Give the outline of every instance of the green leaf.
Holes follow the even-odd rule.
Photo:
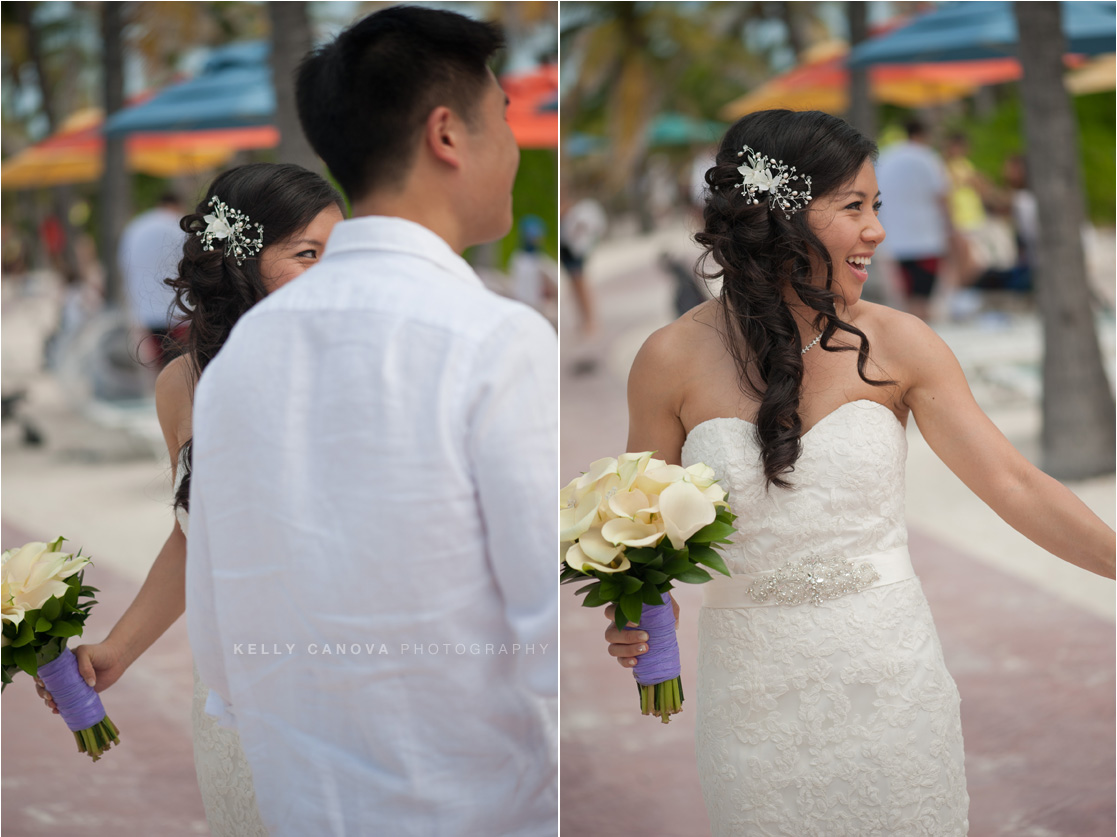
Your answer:
[[[37,633],[44,633],[50,630],[52,626],[52,622],[43,616],[40,616],[36,622],[34,629]]]
[[[63,604],[72,609],[77,608],[80,587],[78,584],[74,584],[69,586],[69,587],[63,598]]]
[[[14,649],[9,645],[0,649],[0,666],[10,666],[14,665]]]
[[[16,665],[21,669],[32,676],[37,676],[37,670],[38,666],[36,658],[36,653],[34,649],[26,646],[15,649],[14,656]]]
[[[685,571],[674,576],[674,580],[689,584],[704,583],[713,579],[707,571],[699,567],[693,565]]]
[[[645,604],[654,605],[659,605],[663,603],[662,599],[662,595],[656,584],[646,583],[641,591],[642,600]]]
[[[643,600],[639,592],[627,594],[621,597],[618,610],[623,612],[625,619],[632,624],[638,624],[641,620]]]
[[[80,622],[70,621],[57,621],[48,632],[49,635],[57,637],[69,637],[80,636],[83,631],[83,627]]]
[[[582,587],[575,591],[575,595],[580,595],[598,586],[600,583],[599,581],[595,581],[591,583]]]
[[[676,577],[680,574],[693,566],[687,558],[677,557],[667,563],[663,568],[663,572],[670,577]]]
[[[691,547],[691,557],[695,562],[703,564],[727,576],[731,575],[720,555],[712,547],[696,544]]]
[[[100,592],[100,589],[90,586],[82,585],[80,588],[80,596],[90,596]]]
[[[585,607],[598,607],[607,603],[612,600],[602,595],[601,585],[599,585],[588,593],[582,604]]]
[[[17,636],[13,641],[10,647],[17,648],[21,648],[27,646],[30,642],[34,640],[35,636],[34,630],[26,616],[19,626],[19,632]]]
[[[643,585],[643,581],[639,578],[629,575],[621,576],[621,582],[624,594],[629,594],[640,590]]]
[[[649,569],[644,572],[644,579],[654,585],[660,584],[668,579],[668,576],[659,570]]]
[[[659,554],[655,548],[643,547],[641,548],[626,550],[625,556],[634,564],[645,564],[654,560]]]
[[[622,592],[622,588],[620,580],[615,576],[611,576],[601,581],[601,594],[604,600],[612,601],[618,598]]]
[[[62,603],[57,597],[52,596],[44,603],[40,610],[40,615],[47,620],[52,622],[61,614]]]
[[[735,528],[729,524],[715,518],[713,522],[704,527],[694,534],[689,540],[690,543],[704,544],[723,540],[727,539],[735,533]]]

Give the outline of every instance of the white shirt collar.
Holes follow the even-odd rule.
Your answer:
[[[481,288],[484,284],[468,263],[450,247],[446,241],[428,228],[407,219],[384,216],[362,216],[345,220],[335,226],[327,242],[325,260],[349,252],[379,252],[404,254],[428,261],[449,274]]]

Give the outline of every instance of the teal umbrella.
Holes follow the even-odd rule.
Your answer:
[[[1012,2],[953,2],[944,4],[881,37],[865,41],[851,51],[848,61],[850,67],[884,64],[981,60],[991,58],[1018,57],[1018,34]],[[1059,4],[1068,53],[1094,55],[1114,52],[1117,27],[1117,5],[1112,2],[1063,2]]]
[[[658,114],[649,124],[645,131],[649,147],[680,146],[715,143],[720,140],[727,126],[719,122],[699,119],[673,112]]]
[[[215,49],[198,75],[181,83],[170,85],[142,104],[115,112],[105,123],[105,134],[112,135],[141,131],[148,132],[187,130],[203,130],[275,124],[276,102],[269,63],[270,45],[263,41],[237,43]]]

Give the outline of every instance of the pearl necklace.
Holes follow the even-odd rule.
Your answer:
[[[821,331],[806,347],[801,350],[801,355],[804,355],[819,342],[822,336]]]

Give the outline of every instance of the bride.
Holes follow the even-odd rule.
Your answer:
[[[706,177],[709,190],[700,242],[710,275],[723,279],[721,294],[649,337],[629,373],[629,451],[654,450],[671,464],[706,463],[720,474],[738,519],[735,544],[723,554],[734,577],[707,583],[700,612],[696,746],[702,790],[715,835],[966,835],[968,810],[958,692],[947,671],[929,609],[908,557],[903,495],[907,421],[913,416],[930,447],[958,477],[1010,525],[1056,556],[1105,577],[1114,578],[1115,534],[1064,486],[1042,473],[1017,452],[975,403],[958,362],[940,338],[916,317],[860,300],[867,265],[886,235],[877,218],[881,200],[873,167],[876,145],[841,120],[819,112],[764,111],[744,117],[729,130]],[[628,668],[634,665],[642,634],[608,629],[609,652]]]
[[[176,522],[135,600],[102,642],[78,647],[74,650],[82,676],[100,692],[114,684],[134,661],[184,612],[186,547],[193,392],[198,378],[223,345],[237,320],[253,305],[315,264],[321,257],[332,227],[344,217],[342,197],[321,177],[296,165],[259,163],[229,169],[214,181],[202,202],[180,222],[186,236],[177,277],[165,281],[176,293],[176,306],[189,329],[184,352],[161,372],[156,384],[156,408],[168,448],[174,478]],[[257,809],[250,770],[235,729],[226,728],[205,711],[209,691],[196,675],[192,716],[195,764],[209,827],[219,837],[267,834]],[[37,680],[38,691],[52,710],[58,712],[49,694]],[[241,230],[228,232],[243,220]]]

